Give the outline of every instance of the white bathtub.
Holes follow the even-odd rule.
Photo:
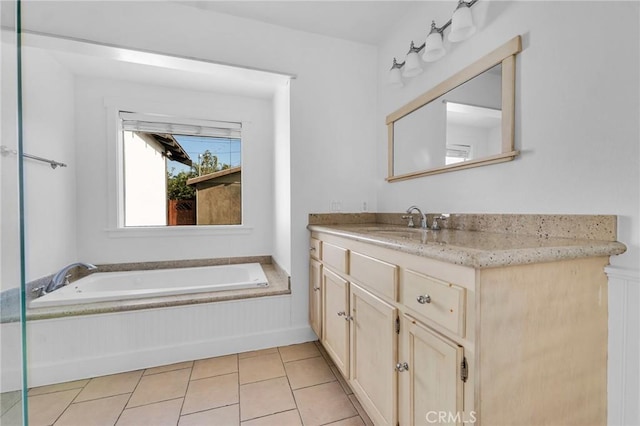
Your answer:
[[[97,272],[31,301],[29,307],[36,308],[110,301],[125,300],[156,297],[264,287],[268,287],[268,281],[259,263],[240,264],[187,268],[117,272]]]

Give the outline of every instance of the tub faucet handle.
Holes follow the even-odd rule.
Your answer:
[[[434,230],[441,230],[440,225],[438,221],[443,221],[448,219],[450,215],[448,214],[441,214],[434,217],[431,225],[431,229]]]
[[[407,220],[408,220],[408,222],[407,226],[410,227],[415,227],[414,221],[412,215],[404,215],[400,218]]]
[[[37,298],[42,296],[45,294],[46,294],[44,285],[43,285],[31,289],[31,292],[36,295],[34,296]]]

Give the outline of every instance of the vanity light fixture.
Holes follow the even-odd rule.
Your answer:
[[[422,59],[426,62],[432,62],[436,61],[445,55],[446,51],[443,45],[443,35],[444,27],[440,28],[436,27],[435,21],[432,21],[431,30],[426,39],[425,44],[425,50]]]
[[[473,21],[470,7],[475,1],[466,4],[463,0],[460,0],[451,20],[451,32],[449,33],[448,40],[452,42],[459,42],[467,39],[476,32],[476,27]]]
[[[389,82],[392,86],[401,87],[403,86],[402,76],[401,73],[401,68],[404,66],[405,62],[399,63],[397,61],[394,57],[392,67],[389,74]]]
[[[418,53],[423,49],[424,45],[416,48],[412,40],[409,51],[407,54],[404,65],[402,75],[404,77],[414,77],[422,73],[423,71]]]
[[[402,77],[410,78],[421,74],[423,71],[418,54],[424,49],[422,60],[426,62],[433,62],[438,60],[443,57],[446,53],[443,43],[445,29],[452,26],[447,39],[451,42],[460,42],[472,36],[476,31],[476,27],[473,21],[473,17],[471,13],[471,7],[479,0],[473,0],[466,2],[463,0],[459,0],[456,8],[451,19],[445,23],[442,27],[437,27],[435,21],[432,21],[431,29],[424,43],[420,46],[416,46],[412,40],[405,62],[398,63],[395,57],[389,73],[388,81],[390,85],[397,87],[403,87]]]

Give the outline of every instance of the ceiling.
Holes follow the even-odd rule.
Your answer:
[[[292,29],[368,44],[377,45],[406,17],[423,8],[426,1],[375,1],[317,0],[263,1],[179,1],[179,4],[255,20]]]
[[[287,84],[290,76],[186,58],[101,45],[71,39],[59,38],[27,33],[23,35],[23,44],[26,58],[29,58],[30,49],[38,49],[52,57],[73,74],[110,79],[118,79],[150,85],[200,91],[208,91],[264,98],[268,99],[272,97],[277,88]]]

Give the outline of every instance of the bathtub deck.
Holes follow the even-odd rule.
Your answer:
[[[199,360],[30,389],[29,394],[29,425],[73,425],[86,423],[112,425],[225,425],[280,425],[284,426],[305,425],[373,425],[327,355],[316,341],[302,344]]]
[[[91,303],[53,307],[27,308],[27,320],[38,320],[72,316],[98,314],[122,312],[137,310],[189,305],[260,297],[285,295],[291,293],[288,276],[272,264],[261,264],[269,283],[269,287],[238,290],[234,290],[186,295],[179,295],[120,301]]]

